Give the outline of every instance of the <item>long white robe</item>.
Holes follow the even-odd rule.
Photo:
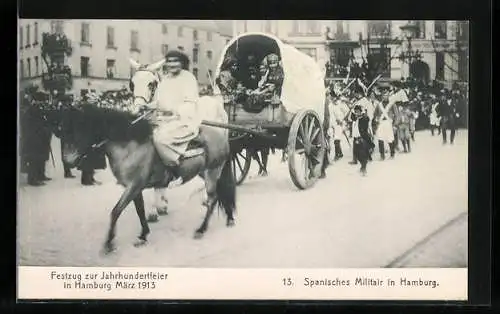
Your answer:
[[[158,87],[157,98],[157,107],[160,111],[156,118],[159,126],[155,131],[154,137],[157,142],[169,144],[175,144],[183,141],[183,138],[192,134],[197,134],[201,123],[201,118],[198,114],[197,108],[199,95],[198,92],[198,85],[196,79],[193,74],[185,70],[181,70],[179,74],[175,76],[168,75],[164,76]],[[172,114],[167,116],[163,115],[166,111]]]

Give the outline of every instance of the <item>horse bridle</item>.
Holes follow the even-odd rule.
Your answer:
[[[145,97],[141,96],[134,96],[133,100],[138,99],[143,99],[147,104],[151,103],[155,95],[156,90],[158,86],[159,82],[161,82],[161,76],[157,72],[149,70],[145,68],[141,68],[136,71],[142,71],[151,73],[158,78],[157,82],[149,87],[151,93],[149,101]],[[83,159],[90,153],[96,149],[101,147],[109,141],[107,139],[91,145],[88,149],[86,149],[84,153],[78,156],[75,163],[79,163]],[[132,122],[131,125],[133,125],[147,116],[151,112],[147,112]],[[133,88],[134,88],[132,80],[130,79],[129,86],[130,89],[133,93]]]
[[[135,102],[136,99],[141,99],[145,101],[148,104],[152,102],[156,92],[156,90],[158,86],[161,81],[161,76],[157,73],[159,72],[148,70],[147,68],[143,67],[137,70],[137,72],[148,72],[154,75],[157,79],[156,84],[152,84],[154,82],[148,83],[152,86],[148,86],[150,91],[150,95],[149,100],[147,99],[143,96],[136,96],[134,95],[133,101]],[[129,87],[132,93],[134,89],[134,85],[131,78],[129,82]]]

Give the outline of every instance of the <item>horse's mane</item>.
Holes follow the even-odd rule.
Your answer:
[[[153,129],[152,123],[146,119],[142,119],[132,125],[132,122],[138,118],[139,116],[130,112],[107,107],[101,107],[94,105],[84,105],[77,109],[73,109],[71,115],[75,122],[79,123],[82,132],[86,132],[100,138],[118,142],[136,141],[142,143],[150,139]]]

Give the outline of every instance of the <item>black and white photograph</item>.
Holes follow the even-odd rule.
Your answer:
[[[256,269],[419,268],[468,268],[468,119],[469,97],[469,25],[467,21],[438,20],[193,20],[19,19],[18,36],[19,65],[18,226],[18,265],[54,267],[140,267]]]

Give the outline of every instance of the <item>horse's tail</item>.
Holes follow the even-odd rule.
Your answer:
[[[227,215],[236,211],[236,185],[230,160],[227,160],[222,170],[220,178],[217,182],[216,188],[218,207],[223,208]]]

